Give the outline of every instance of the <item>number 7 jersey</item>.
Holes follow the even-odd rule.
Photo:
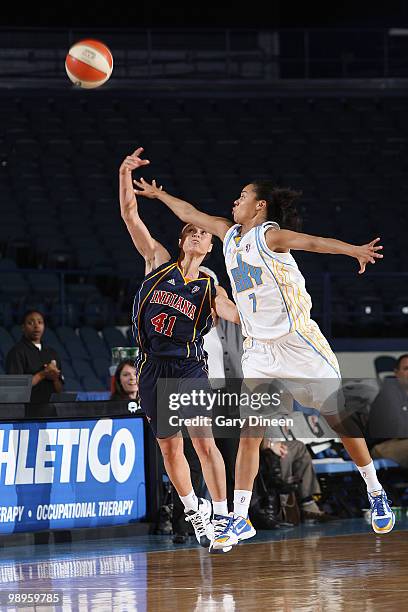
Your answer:
[[[229,229],[224,239],[223,248],[227,270],[229,275],[235,302],[239,311],[244,336],[262,340],[274,340],[293,331],[307,328],[310,322],[311,299],[305,288],[305,281],[291,253],[276,253],[271,251],[266,244],[265,233],[269,228],[278,226],[273,222],[267,222],[253,228],[241,238],[241,225],[235,225]]]
[[[177,262],[167,262],[156,269],[145,277],[134,299],[132,320],[133,324],[133,333],[142,353],[153,357],[168,358],[183,358],[205,359],[206,355],[203,346],[203,337],[212,327],[212,301],[215,296],[214,280],[202,271],[200,277],[193,280],[185,279]]]

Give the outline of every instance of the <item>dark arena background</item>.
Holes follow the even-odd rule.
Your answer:
[[[78,6],[62,1],[51,11],[38,5],[1,7],[0,34],[0,610],[241,612],[263,609],[289,612],[398,611],[406,606],[408,559],[408,250],[408,7],[404,1],[377,6],[364,2],[319,7],[317,3],[248,3],[242,7],[231,4],[151,2]],[[225,554],[212,554],[198,544],[164,468],[164,464],[135,389],[134,362],[139,350],[132,331],[132,304],[145,276],[145,266],[120,215],[118,172],[123,159],[140,147],[151,165],[134,172],[211,215],[232,218],[232,208],[244,186],[259,178],[302,192],[298,205],[305,233],[363,246],[379,236],[384,256],[359,276],[357,261],[349,257],[298,251],[294,254],[313,302],[311,314],[336,354],[353,409],[353,420],[364,438],[397,520],[390,534],[372,532],[365,483],[336,434],[314,408],[295,403],[291,426],[275,426],[265,434],[249,514],[258,534]],[[71,45],[85,38],[104,42],[113,54],[113,73],[105,85],[89,90],[73,85],[63,67]],[[154,238],[160,241],[174,258],[178,257],[178,238],[183,225],[161,201],[138,197],[138,212]],[[217,351],[208,345],[210,377],[223,379],[222,389],[239,376],[231,366],[240,350],[218,326]],[[229,511],[234,496],[234,467],[240,431],[227,435],[219,429],[213,432],[226,464]],[[231,298],[232,292],[220,241],[204,265],[213,270]],[[188,439],[183,440],[196,494],[209,499],[197,457]],[[120,380],[118,365],[128,368],[128,382]]]

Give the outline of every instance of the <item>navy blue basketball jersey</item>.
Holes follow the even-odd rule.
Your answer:
[[[212,323],[211,309],[212,301],[215,296],[215,288],[213,279],[206,274],[201,272],[199,278],[192,280],[185,279],[177,261],[165,263],[146,276],[134,300],[132,321],[134,335],[142,353],[153,357],[172,358],[192,358],[200,360],[206,356],[203,346],[203,336],[211,329]]]

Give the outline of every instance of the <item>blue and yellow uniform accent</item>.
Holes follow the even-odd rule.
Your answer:
[[[145,277],[134,299],[132,320],[134,336],[140,348],[140,352],[161,358],[187,358],[200,359],[205,357],[202,339],[205,334],[211,329],[212,321],[211,311],[212,301],[215,296],[215,286],[212,278],[201,272],[199,278],[191,280],[185,278],[177,262],[172,262],[164,264]]]
[[[161,438],[175,435],[180,428],[168,425],[174,412],[169,411],[169,400],[166,390],[158,389],[160,381],[170,380],[174,387],[173,392],[195,388],[211,391],[208,381],[207,356],[203,347],[203,337],[211,328],[213,322],[212,315],[212,302],[216,292],[213,279],[203,272],[198,279],[189,279],[184,277],[177,261],[165,263],[145,277],[134,299],[132,320],[134,337],[140,349],[136,365],[142,409],[145,413],[156,436]],[[205,416],[209,416],[205,407],[200,407],[199,413]],[[197,411],[190,407],[189,417],[197,416]]]

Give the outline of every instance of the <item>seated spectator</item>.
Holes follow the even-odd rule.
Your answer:
[[[282,480],[289,483],[295,482],[299,482],[299,498],[302,520],[307,521],[311,520],[319,522],[324,522],[331,520],[331,516],[320,510],[313,498],[314,495],[320,495],[321,491],[319,483],[313,466],[312,459],[304,443],[299,440],[291,440],[279,441],[274,439],[264,438],[261,449],[269,449],[280,458]]]
[[[43,345],[41,341],[45,329],[44,316],[36,310],[31,310],[26,312],[23,319],[22,328],[23,335],[21,340],[10,350],[6,357],[5,364],[6,374],[15,375],[32,374],[32,382],[31,403],[48,403],[52,394],[61,392],[63,387],[63,377],[61,371],[61,363],[57,352],[52,348]]]
[[[133,360],[129,359],[124,359],[118,364],[114,378],[114,390],[110,398],[112,400],[138,400],[138,388],[135,365]]]
[[[370,410],[367,430],[368,434],[370,451],[373,458],[382,458],[391,459],[404,467],[408,467],[408,354],[402,354],[397,361],[395,371],[395,378],[385,379],[381,390],[374,401]]]

